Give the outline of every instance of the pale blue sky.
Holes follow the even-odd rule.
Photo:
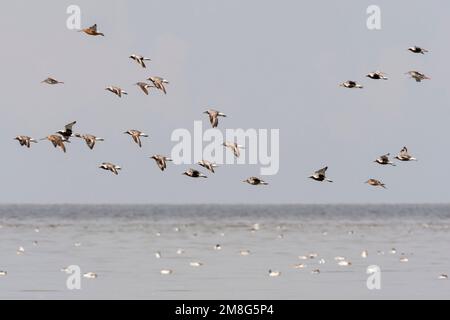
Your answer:
[[[199,203],[210,202],[324,203],[449,202],[447,180],[450,176],[444,161],[450,154],[445,142],[449,134],[448,54],[450,47],[448,40],[450,2],[446,1],[240,1],[110,1],[25,1],[3,2],[0,16],[2,47],[0,58],[2,98],[1,107],[0,145],[2,153],[0,180],[0,203]],[[242,179],[259,174],[258,166],[229,166],[218,169],[216,175],[205,181],[191,180],[180,175],[187,168],[170,165],[164,175],[147,156],[169,153],[174,144],[169,141],[172,131],[178,128],[192,129],[195,120],[207,120],[202,113],[209,105],[230,115],[221,124],[221,128],[280,128],[281,144],[280,173],[267,179],[271,185],[265,188],[253,188],[242,183]],[[108,140],[91,152],[82,141],[73,141],[66,154],[52,148],[49,142],[41,142],[30,150],[20,148],[12,138],[22,133],[40,139],[74,120],[78,121],[76,132],[97,134]],[[82,24],[86,27],[96,23],[106,38],[93,38],[66,29],[66,7],[77,3],[82,9]],[[171,80],[167,97],[154,93],[147,98],[130,84],[151,76],[159,75]],[[404,163],[395,168],[378,167],[372,162],[377,156],[389,152],[396,154],[405,144],[420,161],[416,163]],[[382,13],[382,31],[369,31],[366,27],[366,8],[372,4],[380,5]],[[122,132],[129,129],[141,129],[151,135],[140,151]],[[336,184],[315,183],[305,177],[325,165],[330,166],[329,174]],[[111,161],[124,167],[118,178],[97,168],[102,161]],[[153,58],[145,72],[127,58],[133,52]],[[414,69],[425,72],[432,80],[418,84],[403,74]],[[120,85],[131,94],[121,100],[103,90],[108,85]],[[376,82],[364,77],[368,72],[378,69],[388,73],[390,81]],[[347,90],[337,86],[350,78],[365,84],[365,90]],[[372,189],[362,183],[369,178],[382,179],[390,190]],[[412,45],[419,45],[431,50],[428,55],[413,55],[405,50]],[[49,75],[66,82],[64,86],[50,87],[40,84]]]

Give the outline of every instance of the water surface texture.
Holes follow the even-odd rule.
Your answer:
[[[0,270],[7,271],[7,276],[0,276],[0,299],[267,299],[349,299],[450,298],[450,281],[439,279],[440,274],[450,274],[450,205],[309,206],[305,205],[279,206],[214,206],[210,205],[172,206],[85,206],[81,205],[33,206],[0,206]],[[66,286],[67,275],[61,269],[70,265],[78,265],[83,273],[94,272],[98,274],[98,279],[82,279],[82,290],[68,290]],[[366,268],[377,264],[381,269],[381,290],[368,290]],[[352,266],[339,266],[335,260],[339,256],[344,257]],[[269,269],[281,272],[281,276],[271,278],[268,274]],[[166,276],[159,274],[162,269],[171,269],[173,274]],[[201,262],[203,266],[196,268],[190,266],[190,262]],[[306,256],[318,254],[309,260],[300,260],[299,256]],[[305,269],[293,269],[295,264],[305,264]],[[244,250],[250,251],[250,255],[244,257],[239,253]],[[26,250],[23,254],[16,254],[20,246]],[[369,256],[364,259],[360,255],[366,249]],[[321,274],[311,274],[314,269],[319,269]],[[161,259],[155,257],[156,251],[161,253]],[[401,262],[401,257],[407,257],[408,262]],[[222,250],[213,249],[219,243]]]

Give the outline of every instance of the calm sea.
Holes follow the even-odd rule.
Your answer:
[[[161,205],[133,206],[85,205],[5,205],[0,207],[0,271],[7,271],[7,276],[0,276],[0,299],[293,299],[351,299],[450,298],[450,280],[439,279],[440,274],[450,274],[450,205],[294,205],[290,206],[202,205],[171,206]],[[60,270],[71,265],[79,266],[82,273],[95,272],[99,277],[95,279],[81,278],[81,290],[68,290],[66,283],[68,275]],[[380,290],[368,290],[367,285],[367,266],[380,266]],[[344,257],[352,266],[339,266],[335,257]],[[272,278],[267,275],[269,270],[281,271],[281,276]],[[164,269],[173,270],[171,275],[163,276],[159,273]],[[190,262],[201,262],[201,267],[190,267]],[[240,251],[249,251],[250,255],[242,256]],[[367,251],[368,258],[361,257],[362,251]],[[16,253],[21,246],[25,250],[21,254]],[[304,269],[292,268],[303,263]],[[155,252],[160,252],[161,257],[157,260]],[[308,260],[300,260],[300,256],[307,256]],[[215,245],[220,245],[221,250],[215,250]],[[312,274],[318,268],[321,274]]]

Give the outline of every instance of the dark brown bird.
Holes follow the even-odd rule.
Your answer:
[[[308,178],[314,179],[313,180],[321,182],[325,181],[333,183],[331,182],[334,182],[326,177],[326,173],[328,169],[328,167],[326,167],[317,171],[312,175]]]

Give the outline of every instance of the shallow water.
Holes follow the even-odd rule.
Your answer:
[[[450,298],[450,280],[438,280],[440,273],[450,274],[450,205],[403,206],[240,206],[59,206],[0,206],[0,269],[8,272],[7,276],[0,277],[0,299],[290,299],[351,299]],[[70,265],[79,265],[83,273],[94,272],[98,274],[98,279],[82,279],[82,290],[68,290],[66,286],[67,275],[59,270]],[[371,265],[378,265],[381,269],[381,290],[368,290],[366,268]],[[342,255],[352,262],[352,266],[342,267],[333,259]],[[298,256],[318,253],[318,258],[301,261]],[[268,269],[280,271],[281,277],[271,279],[268,275]],[[161,269],[172,269],[174,274],[168,276],[160,275]],[[203,262],[203,267],[193,268],[189,264],[194,261]],[[293,264],[306,263],[306,269],[293,269]],[[399,262],[402,252],[410,260],[406,263]],[[15,253],[21,245],[26,252],[20,256]],[[250,256],[240,256],[240,250],[250,250]],[[251,228],[257,222],[260,226],[259,230],[251,233]],[[361,257],[363,249],[369,252],[367,260]],[[311,271],[318,268],[322,272],[314,276]],[[221,244],[222,250],[214,251],[215,244]],[[161,260],[154,257],[157,251],[161,252]],[[181,256],[176,253],[179,248],[185,251]],[[397,254],[390,254],[391,248],[396,248]],[[327,263],[318,265],[322,257]]]

